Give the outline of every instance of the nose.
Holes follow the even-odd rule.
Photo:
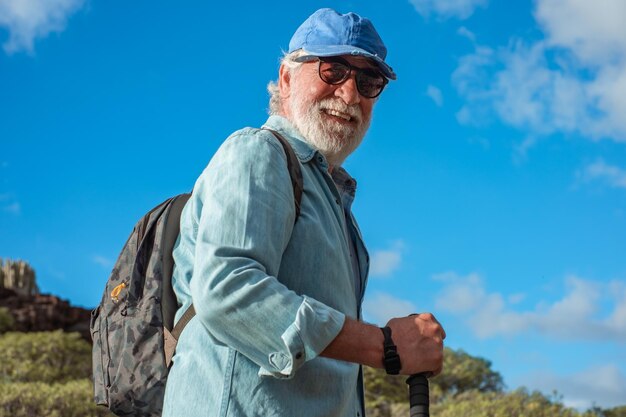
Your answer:
[[[347,80],[342,83],[337,87],[335,91],[335,95],[340,98],[344,101],[346,105],[351,105],[360,103],[360,94],[358,91],[355,78],[351,73]]]

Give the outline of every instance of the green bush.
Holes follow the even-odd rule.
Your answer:
[[[454,396],[449,396],[440,401],[431,402],[430,414],[435,417],[610,417],[605,411],[595,411],[579,412],[574,409],[568,408],[555,399],[551,399],[538,392],[529,393],[524,388],[509,393],[497,392],[465,391]],[[409,415],[409,409],[408,398],[401,402],[393,403],[379,403],[378,407],[369,409],[367,417],[405,417]]]
[[[604,417],[626,417],[626,404],[625,406],[621,406],[610,409],[603,410],[603,413]]]
[[[93,390],[91,380],[83,379],[62,383],[49,384],[40,382],[20,383],[0,383],[0,417],[89,417],[112,416],[107,409],[95,405],[93,401]]]
[[[47,383],[64,382],[74,379],[80,379],[89,378],[91,374],[91,346],[76,333],[65,333],[61,331],[48,332],[25,333],[13,332],[6,333],[0,336],[0,352],[2,352],[2,359],[0,363],[0,383],[19,382],[43,382]]]
[[[493,392],[468,391],[431,406],[431,412],[433,416],[442,417],[601,417],[593,411],[581,413],[565,406],[559,402],[550,399],[538,392],[529,393],[522,388],[509,393]]]
[[[512,392],[503,392],[504,384],[501,375],[491,369],[491,363],[484,359],[472,356],[460,350],[456,351],[446,348],[444,355],[444,368],[442,374],[430,379],[430,393],[431,415],[438,417],[626,417],[626,406],[603,410],[598,408],[583,412],[566,407],[558,396],[548,397],[538,392],[530,393],[523,388]],[[405,382],[406,377],[388,375],[382,370],[364,367],[366,415],[370,417],[405,417],[409,415],[408,389]]]
[[[444,364],[442,373],[430,381],[432,386],[438,386],[444,396],[472,390],[477,390],[483,392],[502,392],[504,388],[502,376],[497,372],[491,369],[491,362],[482,358],[472,356],[461,350],[454,350],[446,348],[444,354]]]
[[[365,398],[366,414],[369,417],[388,417],[392,415],[392,406],[395,404],[401,404],[408,401],[408,385],[405,383],[406,377],[400,376],[391,376],[386,374],[384,370],[376,369],[368,367],[364,367]]]
[[[469,390],[477,390],[483,392],[501,392],[504,386],[501,375],[491,369],[491,362],[479,357],[474,357],[460,350],[456,351],[445,347],[443,372],[436,377],[430,379],[430,395],[431,403],[435,403],[461,392]],[[384,370],[374,369],[365,366],[364,371],[365,393],[365,400],[368,417],[388,417],[402,414],[403,410],[408,408],[408,387],[405,381],[407,377],[387,375]]]
[[[4,307],[0,307],[0,333],[4,333],[10,331],[14,329],[15,321],[13,317],[8,308]]]

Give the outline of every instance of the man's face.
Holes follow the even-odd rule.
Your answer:
[[[353,72],[344,83],[334,85],[328,84],[319,78],[317,61],[304,63],[290,74],[284,74],[284,69],[281,69],[280,85],[283,102],[283,113],[295,126],[309,143],[325,155],[332,166],[339,166],[359,146],[370,124],[372,109],[376,100],[363,97],[357,90]],[[353,67],[368,68],[374,67],[365,58],[343,56]]]

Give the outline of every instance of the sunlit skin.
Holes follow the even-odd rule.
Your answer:
[[[369,122],[376,98],[372,99],[361,96],[357,90],[354,71],[346,81],[337,85],[330,85],[321,80],[318,74],[318,61],[303,63],[298,71],[291,74],[282,65],[279,74],[279,86],[282,102],[282,113],[287,119],[292,119],[289,102],[290,98],[295,94],[303,94],[303,98],[308,101],[313,102],[326,98],[333,97],[339,98],[347,105],[357,105],[361,111],[363,120],[345,120],[344,118],[324,113],[323,117],[333,122],[355,126],[364,122]],[[341,56],[356,68],[377,68],[366,59],[350,56]]]

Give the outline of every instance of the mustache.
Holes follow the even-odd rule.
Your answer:
[[[318,110],[333,110],[347,114],[358,122],[360,123],[362,120],[362,113],[360,107],[356,104],[348,105],[339,98],[326,98],[317,103]]]

